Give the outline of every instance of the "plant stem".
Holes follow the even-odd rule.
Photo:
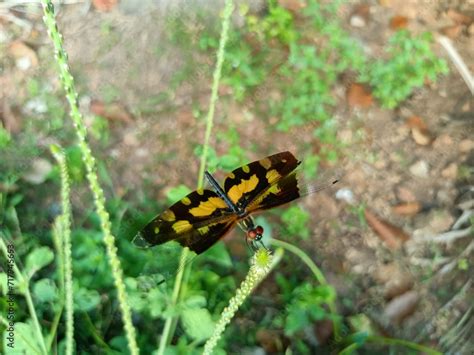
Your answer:
[[[74,321],[73,298],[72,264],[71,226],[70,184],[70,180],[67,167],[66,160],[64,153],[59,147],[53,146],[51,149],[60,166],[61,178],[61,190],[62,214],[60,217],[60,227],[58,232],[62,234],[61,238],[59,238],[61,242],[60,247],[64,257],[64,285],[65,297],[66,323],[66,355],[73,355],[74,345]]]
[[[178,271],[174,285],[171,302],[173,306],[177,304],[179,299],[182,282],[184,271],[186,258],[189,252],[189,248],[184,248],[181,254],[180,259],[179,271]],[[171,331],[173,323],[173,317],[168,317],[165,322],[165,324],[162,335],[160,341],[158,352],[159,355],[163,355],[169,341],[172,336],[172,332]]]
[[[46,345],[35,309],[34,305],[29,288],[29,284],[27,279],[23,275],[14,262],[13,267],[14,271],[17,277],[18,281],[25,284],[25,297],[27,304],[33,323],[35,329],[37,334],[39,344],[44,355],[48,354],[47,350]],[[7,248],[4,241],[5,235],[0,231],[0,247],[8,260],[8,253]]]
[[[223,13],[222,28],[217,56],[216,66],[213,75],[213,83],[212,85],[210,101],[208,113],[206,119],[206,128],[203,149],[201,157],[198,179],[198,188],[202,188],[204,181],[204,174],[207,158],[210,138],[212,130],[216,103],[218,98],[218,91],[222,70],[222,66],[224,59],[225,47],[228,37],[228,31],[230,23],[230,18],[234,8],[232,0],[226,0],[224,11]]]
[[[228,37],[228,31],[230,23],[230,18],[233,11],[233,5],[232,0],[226,0],[223,14],[222,27],[219,46],[217,54],[217,60],[214,72],[208,113],[206,119],[206,128],[202,154],[201,156],[197,188],[202,188],[204,181],[204,173],[207,161],[207,157],[209,148],[209,143],[212,130],[216,103],[218,99],[218,91],[225,51],[225,47]],[[174,317],[167,317],[158,349],[158,355],[162,355],[170,341],[173,334],[172,330],[174,321]],[[172,306],[176,305],[179,301],[181,288],[183,283],[183,277],[186,267],[180,267],[174,285],[172,297]],[[189,250],[185,247],[180,258],[180,264],[184,263]]]
[[[42,0],[44,15],[43,19],[53,43],[55,50],[55,58],[58,64],[59,70],[59,76],[66,93],[66,97],[70,105],[70,113],[79,142],[78,143],[87,172],[87,178],[89,182],[89,186],[93,194],[96,210],[99,217],[106,247],[109,263],[111,267],[115,286],[117,290],[118,300],[121,311],[122,317],[129,349],[132,355],[140,353],[135,338],[135,329],[132,322],[131,314],[131,310],[127,300],[127,297],[120,260],[117,255],[117,248],[115,245],[115,238],[112,234],[111,229],[111,224],[109,215],[105,208],[105,199],[103,191],[98,181],[96,161],[87,142],[87,131],[81,114],[78,107],[77,92],[74,84],[74,80],[69,70],[67,55],[62,42],[62,37],[59,32],[55,18],[54,11],[54,7],[51,0]]]
[[[369,336],[366,340],[367,342],[384,344],[389,345],[399,345],[416,350],[422,353],[433,355],[440,355],[443,353],[430,348],[407,340],[395,338],[390,338],[379,336]]]
[[[279,240],[272,238],[269,243],[287,250],[298,256],[309,268],[313,273],[318,282],[322,285],[329,285],[324,275],[321,271],[306,253],[299,248],[289,243]],[[340,332],[339,325],[336,318],[337,316],[337,309],[335,303],[331,300],[328,304],[330,312],[334,319],[333,318],[334,335],[336,340],[340,340]]]

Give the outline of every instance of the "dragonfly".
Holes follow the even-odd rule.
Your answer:
[[[222,187],[208,171],[204,173],[212,189],[198,189],[192,192],[152,219],[134,238],[134,244],[140,247],[150,247],[174,241],[198,254],[205,252],[220,240],[236,226],[240,226],[245,233],[247,245],[254,251],[264,246],[262,239],[265,229],[260,225],[256,224],[252,216],[259,212],[286,204],[303,196],[319,191],[337,183],[340,179],[336,177],[323,184],[305,184],[301,178],[300,172],[297,168],[301,163],[291,152],[285,151],[264,158],[240,167],[234,170],[226,176]]]

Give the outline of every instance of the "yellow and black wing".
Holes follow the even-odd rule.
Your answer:
[[[255,210],[256,205],[260,205],[265,201],[260,197],[265,194],[271,197],[269,190],[275,191],[271,189],[284,181],[284,186],[279,186],[285,188],[289,195],[283,200],[275,198],[271,201],[266,198],[267,206],[259,206],[263,209],[269,208],[286,203],[294,199],[299,197],[297,186],[297,179],[294,171],[300,163],[291,152],[286,151],[272,155],[236,169],[231,172],[226,178],[224,182],[224,189],[230,200],[240,208],[249,210],[248,207],[254,206],[253,210]],[[290,191],[294,191],[293,195]],[[258,204],[255,203],[258,199]]]
[[[237,222],[237,216],[229,209],[224,200],[211,190],[201,189],[192,192],[156,217],[145,226],[135,237],[134,242],[137,246],[146,247],[158,245],[174,240],[187,247],[199,254],[208,249],[227,233]]]
[[[275,181],[247,204],[246,211],[250,213],[283,205],[296,199],[322,190],[330,187],[337,183],[343,175],[343,171],[329,171],[317,181],[307,182],[301,175],[299,169]]]

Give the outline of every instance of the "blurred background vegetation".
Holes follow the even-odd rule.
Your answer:
[[[267,244],[273,249],[271,238],[290,243],[278,265],[249,298],[225,332],[215,353],[394,353],[417,353],[416,344],[423,344],[441,352],[466,353],[473,349],[472,256],[473,248],[473,95],[437,38],[449,38],[466,67],[473,69],[474,9],[464,2],[345,1],[236,1],[225,56],[207,167],[220,181],[227,172],[243,164],[288,149],[302,162],[302,174],[309,181],[322,181],[341,169],[345,174],[340,185],[257,217],[265,229]],[[165,245],[143,251],[130,244],[138,228],[196,187],[216,53],[219,42],[223,2],[104,1],[57,3],[57,18],[79,94],[79,100],[106,198],[141,353],[156,352],[165,318],[176,318],[166,354],[200,353],[218,318],[247,272],[249,255],[242,232],[237,229],[207,252],[192,261],[178,304],[172,302],[173,277],[178,266],[179,251]],[[7,1],[0,4],[0,231],[3,244],[14,243],[17,264],[23,276],[16,278],[16,347],[27,354],[42,353],[42,341],[51,353],[65,352],[63,261],[53,225],[61,213],[60,170],[49,150],[52,143],[64,147],[71,182],[73,278],[75,345],[78,354],[128,353],[115,288],[76,137],[38,3]],[[0,273],[2,349],[6,351],[6,256],[2,252]],[[305,253],[322,271],[329,283],[321,285],[303,259]],[[31,314],[38,316],[43,339],[39,339]],[[337,304],[337,315],[331,314],[327,304]],[[29,306],[26,288],[30,291],[35,312]],[[342,334],[335,338],[335,323]]]

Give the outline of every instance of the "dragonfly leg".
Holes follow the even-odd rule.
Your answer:
[[[269,249],[266,247],[261,239],[258,240],[258,241],[264,249],[268,251]]]
[[[244,239],[246,240],[247,247],[253,251],[255,252],[255,248],[253,242],[254,241],[248,238]]]

